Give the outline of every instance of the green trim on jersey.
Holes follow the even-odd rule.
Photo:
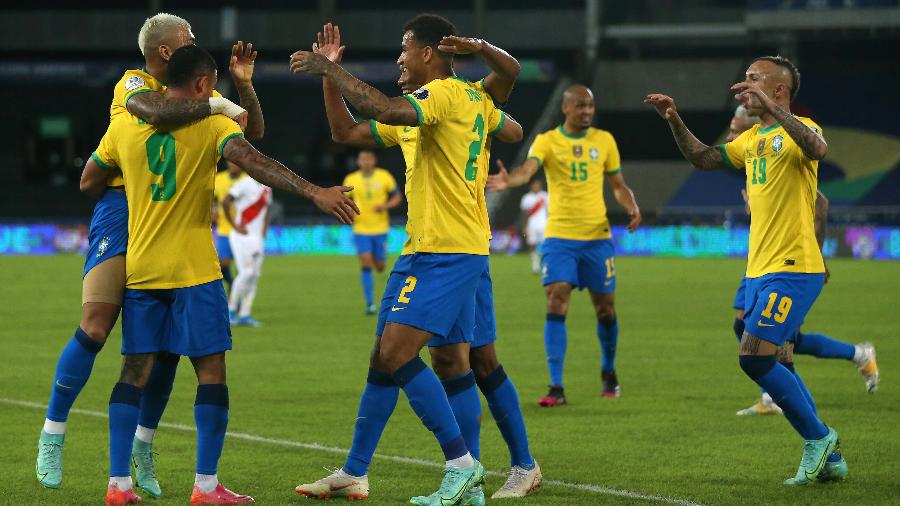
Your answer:
[[[450,75],[449,78],[457,80],[461,82],[469,84],[470,82],[465,79],[458,77],[460,76],[454,75]]]
[[[589,128],[580,136],[574,136],[566,132],[564,128],[563,124],[560,124],[558,128],[559,132],[564,136],[567,138],[571,139],[576,140],[584,139],[587,135],[590,128]]]
[[[506,113],[500,110],[501,114],[501,119],[497,127],[488,134],[492,136],[499,132],[503,127],[505,123],[506,117]]]
[[[781,126],[780,124],[776,122],[768,127],[762,128],[759,129],[757,133],[760,134],[765,134],[775,130],[776,129],[780,128]]]
[[[145,89],[141,88],[143,89],[138,89],[126,95],[124,101],[124,105],[127,110],[127,104],[130,99],[131,98],[136,95],[143,93],[150,92],[154,92],[154,90],[150,89]]]
[[[738,170],[738,168],[733,164],[728,155],[724,143],[717,146],[725,162],[730,169]]]
[[[609,176],[614,175],[620,172],[621,172],[621,167],[618,167],[614,169],[605,173],[605,174]]]
[[[91,153],[91,157],[102,169],[107,170],[115,170],[117,167],[110,165],[102,160],[96,152]]]
[[[421,126],[424,121],[424,114],[416,100],[416,99],[409,95],[404,95],[402,96],[411,103],[415,109],[417,113],[417,126]]]
[[[375,119],[370,119],[369,122],[370,130],[377,144],[382,148],[387,148],[386,144],[378,132]]]
[[[227,142],[231,139],[237,137],[243,138],[244,134],[241,132],[237,132],[229,135],[223,139],[219,146],[217,151],[219,156],[221,156],[224,148]]]
[[[535,156],[531,156],[526,159],[531,159],[535,160],[539,167],[540,168],[542,168],[542,161],[539,157]]]

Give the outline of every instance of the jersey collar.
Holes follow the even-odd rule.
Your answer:
[[[586,129],[584,133],[583,134],[579,136],[575,136],[570,134],[565,131],[563,124],[560,124],[558,128],[559,132],[564,136],[570,139],[577,140],[582,139],[586,137],[590,128]]]

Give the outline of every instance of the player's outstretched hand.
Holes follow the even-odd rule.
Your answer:
[[[321,76],[325,75],[329,66],[334,64],[328,58],[321,53],[301,50],[296,52],[291,55],[290,64],[290,70],[294,73],[302,73]]]
[[[322,32],[317,33],[317,42],[313,43],[312,51],[321,54],[336,64],[340,64],[345,47],[341,42],[340,27],[329,22],[324,25]]]
[[[327,214],[331,214],[344,224],[352,224],[356,215],[361,213],[355,202],[345,195],[345,193],[352,191],[354,187],[344,186],[335,186],[322,189],[313,195],[312,199],[318,208]]]
[[[460,37],[451,35],[443,37],[438,46],[438,50],[446,53],[457,54],[465,54],[478,53],[483,49],[485,44],[484,40],[477,38]]]
[[[642,221],[642,217],[639,208],[636,207],[628,213],[630,218],[629,224],[627,226],[627,230],[630,232],[634,232],[640,225]]]
[[[761,89],[756,83],[745,81],[731,85],[731,91],[735,92],[734,98],[746,107],[756,108],[753,106],[761,106],[771,113],[777,105]]]
[[[232,48],[229,70],[233,79],[237,82],[250,82],[253,76],[255,60],[258,53],[253,50],[253,44],[249,42],[245,46],[243,41],[237,41]]]
[[[652,105],[660,116],[667,120],[673,120],[676,112],[676,106],[674,100],[669,96],[662,94],[649,94],[644,98],[644,103]]]
[[[500,171],[496,174],[489,174],[486,186],[489,191],[496,192],[506,190],[508,187],[509,174],[504,164],[501,160],[497,159],[496,164]]]

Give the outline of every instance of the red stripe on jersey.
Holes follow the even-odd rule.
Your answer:
[[[544,201],[545,200],[541,199],[528,211],[528,216],[529,218],[534,215],[542,209],[544,205]]]
[[[245,225],[254,220],[268,205],[268,197],[270,190],[269,188],[265,188],[257,201],[242,211],[241,216],[241,224]]]

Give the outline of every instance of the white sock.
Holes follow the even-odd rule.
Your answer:
[[[354,476],[347,473],[342,468],[338,470],[337,475],[338,477],[343,478],[355,480],[359,481],[365,479],[365,476]]]
[[[217,487],[218,483],[217,475],[211,475],[201,474],[197,473],[195,478],[195,482],[198,486],[201,492],[206,493],[212,492]]]
[[[864,354],[863,348],[858,345],[854,345],[854,350],[855,348],[853,359],[854,362],[858,364],[863,357],[863,352]]]
[[[43,431],[49,434],[65,434],[67,422],[58,422],[47,419],[46,418],[43,427]]]
[[[773,399],[772,398],[768,392],[764,392],[762,395],[762,399],[763,403],[774,403]]]
[[[132,490],[132,479],[130,475],[125,477],[110,477],[109,485],[117,485],[118,489],[122,491],[128,490]]]
[[[470,452],[468,452],[463,456],[455,459],[449,460],[445,463],[446,467],[452,467],[458,469],[463,469],[471,467],[475,465],[475,461]]]
[[[152,429],[148,428],[138,425],[136,429],[135,436],[136,438],[145,443],[152,444],[156,429]]]

